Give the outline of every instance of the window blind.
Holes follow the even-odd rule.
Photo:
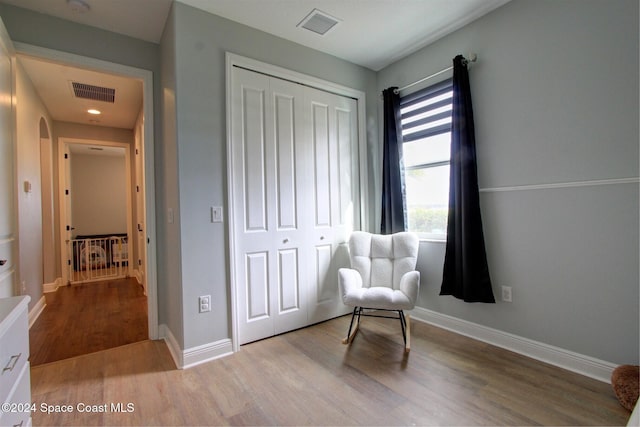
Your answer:
[[[401,98],[400,104],[401,112],[401,124],[404,143],[426,138],[451,131],[452,95],[452,79],[448,79],[444,81]]]

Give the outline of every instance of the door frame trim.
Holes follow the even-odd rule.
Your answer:
[[[368,224],[367,218],[368,194],[366,136],[366,96],[365,92],[281,67],[235,54],[230,52],[226,52],[226,130],[228,211],[227,230],[229,242],[228,248],[229,254],[229,285],[231,316],[232,351],[237,352],[240,348],[238,336],[239,330],[237,291],[235,269],[236,262],[235,255],[235,214],[233,206],[234,194],[233,164],[232,151],[232,122],[231,111],[233,76],[233,68],[238,67],[308,86],[338,95],[355,99],[357,105],[358,131],[358,165],[360,205],[360,225]]]
[[[14,42],[15,53],[66,65],[119,75],[140,80],[143,86],[144,145],[146,225],[147,229],[147,291],[148,323],[149,339],[159,339],[158,309],[156,226],[154,144],[155,139],[154,130],[154,101],[153,72],[148,70],[66,52],[18,42]]]
[[[0,245],[7,244],[10,246],[10,255],[11,265],[7,265],[2,273],[0,273],[0,287],[8,278],[10,282],[10,290],[11,296],[21,295],[20,276],[20,266],[19,223],[18,177],[17,122],[17,98],[16,94],[17,82],[17,75],[16,68],[17,66],[15,44],[12,40],[0,16],[0,50],[5,51],[9,59],[10,71],[10,114],[9,119],[11,124],[10,141],[8,142],[11,152],[11,163],[13,166],[11,174],[10,191],[12,191],[11,198],[11,206],[12,212],[8,213],[12,216],[13,222],[13,226],[9,235],[0,235]]]

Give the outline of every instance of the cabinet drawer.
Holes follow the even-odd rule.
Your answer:
[[[21,312],[14,322],[0,338],[0,401],[4,402],[8,396],[11,389],[17,380],[23,368],[26,364],[29,356],[28,331],[28,322],[26,310]]]
[[[3,401],[15,405],[10,412],[0,412],[0,426],[18,426],[25,427],[31,424],[31,418],[30,405],[31,401],[30,390],[30,365],[26,362],[20,372],[13,393],[8,399]]]

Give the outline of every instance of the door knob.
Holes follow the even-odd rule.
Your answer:
[[[289,242],[289,240],[290,239],[287,238],[283,239],[283,243],[285,243],[285,244]]]
[[[326,237],[322,236],[321,235],[320,240],[324,240],[325,238]]]
[[[2,266],[6,264],[7,260],[5,259],[1,260],[0,261],[0,266]]]

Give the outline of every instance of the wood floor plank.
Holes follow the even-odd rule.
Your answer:
[[[238,353],[184,370],[176,369],[165,344],[160,341],[145,341],[32,368],[32,401],[75,405],[79,402],[98,404],[115,402],[134,405],[134,412],[47,414],[38,411],[33,414],[33,425],[419,425],[625,425],[630,413],[619,405],[609,385],[419,322],[412,322],[412,352],[405,354],[399,326],[384,319],[368,318],[362,322],[360,331],[351,345],[340,344],[350,319],[344,317],[243,346]]]
[[[133,277],[99,282],[61,287],[55,292],[45,294],[46,307],[34,324],[30,329],[30,361],[33,366],[103,350],[148,339],[147,300],[142,288]]]

